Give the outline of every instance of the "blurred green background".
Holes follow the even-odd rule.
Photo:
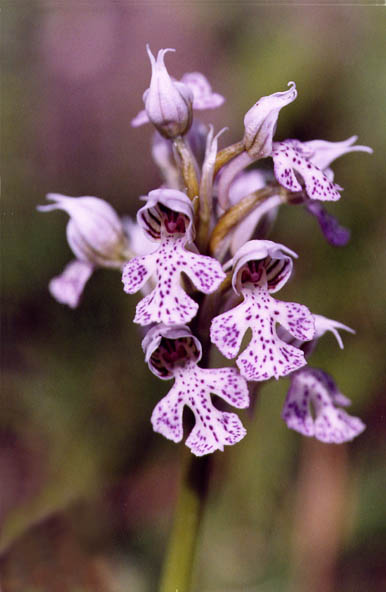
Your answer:
[[[295,280],[283,290],[280,298],[304,303],[313,311],[339,320],[355,328],[358,335],[345,337],[346,350],[339,352],[331,336],[323,339],[311,362],[328,370],[353,403],[351,412],[365,420],[368,429],[349,446],[321,445],[287,429],[279,415],[289,381],[283,380],[262,388],[253,419],[245,411],[241,416],[249,431],[245,440],[218,456],[195,572],[196,592],[365,592],[386,590],[385,359],[385,121],[386,72],[385,8],[353,3],[349,6],[297,5],[209,2],[28,1],[2,2],[2,130],[3,192],[1,204],[2,236],[2,389],[0,415],[0,577],[3,592],[148,592],[155,591],[175,503],[181,448],[152,433],[149,418],[153,407],[171,384],[157,381],[146,368],[140,348],[141,336],[131,321],[136,301],[123,293],[119,273],[100,270],[89,281],[81,306],[74,312],[51,299],[46,286],[72,256],[65,240],[66,217],[63,213],[39,214],[34,210],[48,192],[106,198],[121,214],[135,214],[139,196],[158,186],[160,179],[149,155],[150,127],[131,129],[130,120],[142,106],[141,95],[148,85],[150,69],[144,48],[176,47],[178,53],[168,56],[168,69],[178,78],[186,71],[201,70],[228,100],[222,108],[202,114],[202,120],[230,128],[222,138],[223,145],[241,139],[244,112],[261,96],[285,89],[289,80],[296,81],[300,97],[280,114],[277,138],[341,140],[358,133],[360,143],[374,147],[374,156],[354,152],[335,163],[336,181],[345,188],[341,201],[329,207],[352,232],[352,240],[345,249],[334,249],[325,242],[314,221],[302,208],[283,208],[271,238],[299,252]]]

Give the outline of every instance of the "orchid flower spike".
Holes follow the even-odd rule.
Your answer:
[[[287,375],[306,364],[303,351],[281,340],[276,330],[277,322],[293,336],[302,341],[312,340],[315,330],[313,316],[306,306],[295,303],[276,301],[269,295],[280,289],[288,280],[292,271],[292,258],[298,255],[283,245],[265,240],[248,241],[233,257],[233,277],[232,282],[235,293],[243,295],[243,302],[234,308],[214,318],[211,327],[211,340],[226,358],[235,358],[239,351],[243,337],[249,327],[252,332],[252,338],[248,346],[236,361],[241,373],[247,380],[260,381]]]
[[[186,195],[178,190],[166,189],[159,189],[150,192],[145,206],[138,211],[137,220],[149,237],[159,243],[159,247],[153,252],[145,256],[132,258],[124,267],[122,278],[125,292],[132,294],[140,290],[151,277],[155,276],[155,289],[137,304],[134,322],[143,325],[147,325],[153,322],[160,322],[166,325],[173,325],[187,323],[197,314],[198,304],[187,295],[180,284],[181,273],[185,274],[192,282],[196,289],[204,293],[210,293],[216,290],[225,277],[224,273],[219,262],[213,258],[185,250],[186,243],[192,242],[194,236],[192,203]]]
[[[139,112],[131,123],[135,128],[151,121],[162,135],[169,139],[185,134],[190,128],[192,121],[192,109],[201,110],[215,108],[223,104],[225,100],[223,96],[213,92],[209,83],[203,74],[197,72],[187,73],[178,81],[170,77],[164,63],[164,54],[175,49],[163,49],[158,52],[157,59],[155,59],[148,45],[146,47],[152,67],[152,74],[150,86],[144,93],[143,98],[145,105],[145,110]]]
[[[339,444],[351,440],[362,432],[365,428],[364,423],[357,417],[351,416],[338,406],[349,406],[351,401],[340,392],[331,376],[319,369],[307,367],[300,370],[291,375],[291,383],[282,412],[282,416],[288,427],[297,431],[306,436],[313,436],[322,442]]]
[[[53,204],[36,207],[40,211],[45,212],[60,209],[68,213],[70,217],[67,227],[67,239],[76,259],[68,264],[61,275],[57,276],[50,281],[49,288],[52,295],[56,300],[73,308],[78,306],[85,285],[96,267],[121,268],[124,262],[128,258],[129,242],[124,229],[124,225],[115,211],[107,202],[96,197],[72,197],[51,193],[46,196]]]
[[[170,327],[161,324],[149,330],[142,343],[146,361],[154,374],[165,381],[174,378],[174,384],[170,391],[156,406],[152,413],[151,420],[154,431],[175,442],[180,442],[183,437],[183,410],[186,405],[192,411],[195,421],[194,427],[186,441],[186,445],[197,457],[224,449],[225,445],[236,444],[247,433],[236,414],[218,410],[212,403],[211,394],[217,395],[227,403],[237,408],[246,408],[249,404],[249,396],[246,382],[234,368],[201,369],[197,364],[201,358],[202,351],[200,343],[187,326],[182,325]]]
[[[244,125],[245,129],[244,136],[244,141],[245,149],[254,160],[271,156],[272,150],[272,142],[276,129],[279,113],[282,108],[295,100],[297,96],[296,84],[293,82],[288,82],[289,90],[282,92],[278,92],[271,95],[260,98],[256,103],[246,114],[244,118]]]

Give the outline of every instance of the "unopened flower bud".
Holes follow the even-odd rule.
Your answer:
[[[111,267],[120,267],[125,259],[124,255],[127,245],[127,241],[122,223],[116,212],[108,203],[101,199],[87,196],[74,198],[58,194],[48,194],[47,199],[54,201],[54,204],[38,207],[39,211],[43,212],[61,209],[67,212],[70,217],[67,227],[67,238],[69,245],[78,260],[90,263],[96,266]]]
[[[264,158],[270,156],[272,152],[272,144],[273,138],[276,128],[279,112],[282,108],[295,100],[297,96],[296,86],[294,82],[289,82],[290,89],[283,92],[278,92],[271,95],[260,98],[257,102],[246,114],[244,118],[245,133],[244,134],[244,145],[249,155],[255,159]]]
[[[161,49],[158,53],[156,60],[147,44],[147,52],[151,61],[152,73],[150,87],[145,92],[143,98],[145,105],[146,112],[150,120],[159,132],[165,137],[171,139],[184,134],[189,130],[192,122],[192,114],[193,94],[190,88],[184,83],[172,80],[168,72],[164,63],[164,54],[175,49]]]

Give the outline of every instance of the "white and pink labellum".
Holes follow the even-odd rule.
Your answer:
[[[277,378],[285,376],[306,364],[303,351],[281,340],[278,335],[276,329],[277,324],[281,325],[292,335],[301,341],[310,340],[314,334],[314,326],[313,317],[307,307],[296,303],[277,301],[271,297],[266,287],[258,285],[252,288],[246,287],[241,289],[244,300],[240,305],[214,318],[211,327],[211,340],[218,348],[224,356],[231,359],[236,357],[240,349],[243,337],[249,328],[252,332],[252,337],[248,346],[236,360],[241,373],[247,380],[256,381],[262,381],[273,377]]]
[[[350,405],[350,401],[339,391],[331,376],[319,369],[309,367],[294,373],[291,377],[291,383],[282,412],[282,416],[288,427],[297,431],[306,436],[314,437],[322,442],[339,444],[351,440],[358,435],[365,429],[365,425],[359,418],[351,416],[341,408]]]
[[[198,310],[198,305],[193,299],[189,297],[181,286],[181,273],[185,274],[191,281],[197,290],[207,294],[215,291],[219,286],[225,277],[219,262],[210,257],[185,250],[185,238],[176,238],[171,235],[164,237],[156,251],[148,255],[133,258],[124,266],[122,278],[125,292],[132,294],[141,289],[150,278],[154,276],[156,285],[153,291],[138,303],[134,322],[144,326],[154,322],[161,322],[167,325],[173,325],[189,322],[196,314]]]
[[[185,443],[196,456],[202,456],[236,443],[244,437],[246,431],[236,414],[219,410],[213,404],[211,395],[216,395],[235,408],[246,408],[249,404],[249,396],[246,382],[235,368],[203,369],[196,365],[201,356],[201,347],[197,339],[192,335],[187,327],[167,327],[161,325],[151,329],[151,335],[144,338],[143,345],[150,370],[159,377],[165,379],[174,378],[175,382],[168,394],[158,403],[153,411],[151,419],[154,431],[175,442],[180,442],[183,437],[183,410],[186,405],[193,413],[195,424]]]
[[[271,297],[270,292],[275,292],[286,282],[292,272],[292,260],[288,253],[297,256],[282,245],[267,241],[250,241],[236,253],[234,260],[233,285],[235,292],[243,296],[243,302],[234,308],[214,318],[212,322],[210,334],[211,340],[218,348],[224,356],[231,359],[236,357],[240,349],[243,338],[247,330],[251,329],[252,337],[248,346],[237,359],[237,364],[242,375],[249,380],[260,381],[287,375],[306,364],[303,351],[281,339],[277,332],[277,326],[283,327],[295,338],[302,342],[310,340],[314,337],[315,329],[314,318],[308,308],[300,304],[277,301]]]
[[[245,148],[250,156],[254,159],[259,159],[271,156],[272,150],[272,142],[276,129],[279,113],[282,108],[295,100],[297,96],[296,86],[294,82],[289,82],[290,89],[283,92],[278,92],[271,95],[262,97],[249,109],[244,118],[244,125],[245,129],[244,136],[244,142]]]
[[[215,291],[226,276],[219,262],[213,258],[186,250],[185,245],[191,241],[194,233],[193,222],[193,211],[191,202],[185,194],[177,190],[161,189],[149,193],[147,203],[138,213],[137,220],[150,238],[160,243],[158,248],[152,253],[131,259],[124,267],[122,278],[125,292],[132,294],[140,290],[152,276],[155,280],[155,289],[137,304],[135,322],[144,326],[154,322],[172,325],[187,323],[197,314],[198,304],[186,294],[181,285],[181,274],[187,275],[197,290],[207,294]]]
[[[305,186],[305,190],[309,198],[324,201],[335,201],[339,199],[342,188],[332,182],[328,174],[319,168],[313,161],[314,150],[308,145],[293,139],[289,139],[282,142],[276,142],[273,144],[272,157],[274,165],[274,171],[277,181],[288,190],[294,192],[299,192],[303,189],[301,184],[298,179],[297,174],[302,178]]]

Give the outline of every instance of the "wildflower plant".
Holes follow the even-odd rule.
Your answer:
[[[96,197],[73,198],[56,194],[46,196],[55,203],[38,207],[42,211],[61,209],[68,213],[67,239],[75,257],[60,275],[49,282],[51,294],[60,302],[75,308],[79,303],[86,281],[97,267],[121,269],[124,292],[139,295],[134,322],[142,326],[144,358],[151,372],[164,381],[174,380],[173,386],[157,403],[151,415],[152,429],[175,443],[183,441],[190,451],[185,466],[176,523],[160,590],[188,590],[195,536],[203,502],[209,455],[239,442],[248,432],[235,411],[250,406],[249,386],[272,379],[289,378],[290,384],[281,417],[290,429],[327,443],[343,443],[356,437],[366,426],[342,408],[351,404],[325,370],[309,367],[308,358],[325,331],[332,331],[342,349],[343,345],[338,329],[353,332],[349,327],[314,313],[303,303],[280,301],[275,296],[291,278],[296,254],[289,246],[271,241],[268,237],[277,215],[284,205],[303,206],[316,218],[326,240],[335,247],[347,244],[350,234],[322,204],[340,199],[342,188],[335,181],[331,165],[338,157],[353,151],[372,152],[370,148],[356,144],[356,135],[342,142],[285,140],[274,141],[280,111],[298,97],[295,82],[288,83],[289,89],[260,98],[245,114],[243,137],[239,142],[218,150],[219,133],[195,119],[198,110],[219,108],[225,100],[199,72],[185,74],[179,81],[170,76],[164,62],[168,49],[159,50],[156,59],[147,45],[151,68],[151,84],[143,95],[144,109],[133,118],[131,126],[154,125],[151,154],[162,175],[162,184],[142,198],[145,203],[138,211],[136,221],[119,217],[110,205]],[[233,363],[232,367],[211,368],[211,354],[214,347]],[[190,534],[180,532],[187,512],[196,517]],[[258,169],[259,160],[271,158],[273,173]],[[189,419],[183,415],[184,407],[193,412]]]

